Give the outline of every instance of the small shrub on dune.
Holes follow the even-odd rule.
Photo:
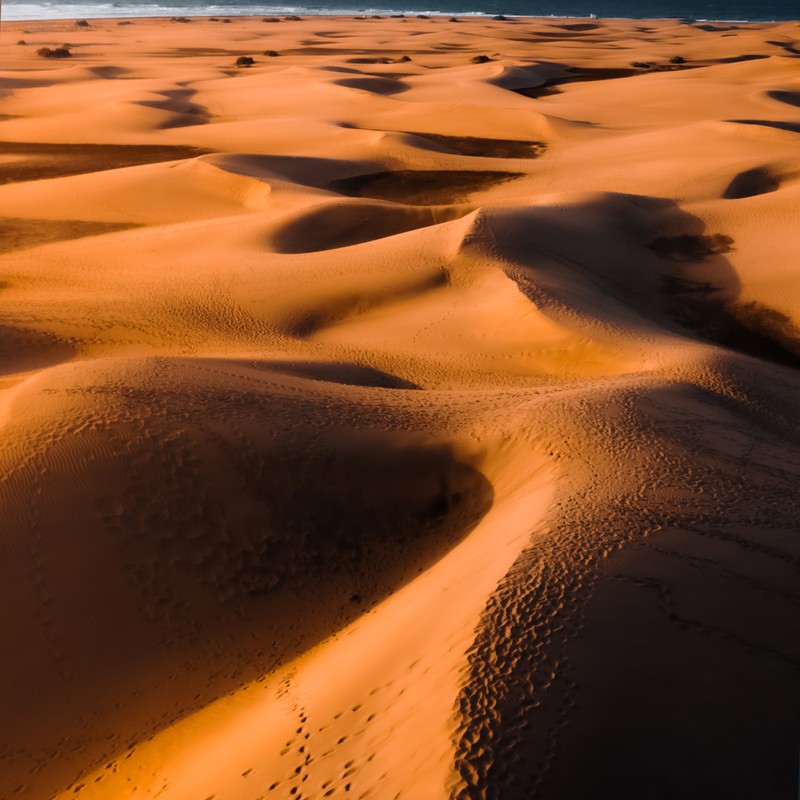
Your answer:
[[[278,57],[279,55],[280,54],[276,51],[272,50],[265,50],[263,54],[264,56],[273,57]]]
[[[64,46],[56,48],[43,47],[37,50],[37,56],[43,58],[54,59],[67,58],[73,56],[68,47]]]
[[[17,41],[17,45],[25,45],[27,44],[26,40],[25,40],[22,39]]]
[[[90,23],[86,20],[80,19],[82,20],[76,20],[75,25],[77,27],[81,27],[83,28],[90,27]]]
[[[486,63],[492,61],[492,59],[485,55],[477,55],[470,59],[469,63],[474,64],[481,64]]]
[[[248,56],[239,56],[236,61],[236,67],[248,67],[252,66],[255,62],[253,58]]]
[[[685,58],[684,58],[680,56],[675,56],[670,59],[670,63],[678,65],[686,63],[685,62]]]

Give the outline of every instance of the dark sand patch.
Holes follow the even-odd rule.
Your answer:
[[[740,353],[800,370],[800,331],[788,315],[764,304],[756,302],[726,301],[719,296],[719,290],[711,284],[666,277],[664,281],[666,308],[671,317],[683,327],[695,332],[703,339]]]
[[[7,155],[22,156],[20,160],[5,164],[0,175],[0,184],[47,179],[109,170],[145,164],[193,158],[213,152],[205,149],[182,146],[148,145],[66,144],[11,142],[0,142],[0,156]]]
[[[800,122],[777,121],[771,120],[756,120],[738,119],[729,121],[737,124],[766,127],[796,133],[800,133]]]
[[[776,90],[772,91],[768,91],[767,96],[782,103],[797,107],[800,107],[800,91],[793,91]]]
[[[618,79],[649,74],[656,72],[673,72],[696,68],[707,65],[689,64],[675,61],[665,64],[642,64],[637,67],[605,68],[606,67],[575,69],[574,74],[550,79],[537,86],[520,88],[512,90],[519,94],[534,99],[561,93],[557,87],[570,83],[589,82]]]
[[[255,366],[290,376],[311,380],[345,385],[389,389],[417,390],[419,386],[396,376],[374,368],[353,363],[301,361],[273,361],[271,362],[257,362]]]
[[[371,173],[338,180],[328,185],[331,190],[348,196],[365,197],[415,205],[435,205],[455,203],[464,200],[471,194],[520,177],[524,177],[524,173],[492,171],[438,171],[404,170],[405,171]]]
[[[554,26],[567,31],[579,32],[594,31],[599,29],[603,26],[593,23],[576,23],[574,24],[569,24]]]
[[[654,240],[647,246],[661,258],[676,262],[696,263],[707,259],[713,256],[730,252],[733,248],[733,238],[723,234],[714,234],[706,236],[685,234],[671,237],[660,237]]]
[[[89,221],[65,220],[26,219],[4,217],[0,219],[0,254],[29,248],[44,244],[93,236],[139,227],[138,225],[126,223],[109,223]]]
[[[398,63],[406,61],[403,57],[409,54],[418,55],[438,55],[437,51],[433,48],[425,50],[397,50],[383,49],[379,50],[367,49],[357,49],[345,47],[340,48],[332,47],[319,46],[315,47],[303,47],[284,50],[286,55],[323,55],[343,57],[346,63]],[[355,61],[347,56],[368,57],[376,60],[366,61]],[[384,61],[384,59],[391,59],[391,61]]]
[[[738,63],[765,59],[771,57],[767,54],[746,54],[742,55],[724,58],[712,63],[725,64]]]
[[[290,333],[298,338],[307,338],[324,329],[356,318],[370,312],[403,300],[414,298],[448,285],[449,276],[446,271],[440,270],[430,274],[421,276],[401,285],[377,291],[354,291],[330,297],[316,307],[304,309],[291,326]]]
[[[469,207],[442,209],[401,207],[383,204],[356,201],[348,204],[336,203],[314,208],[287,225],[274,236],[273,245],[277,252],[288,253],[307,253],[352,246],[434,225],[462,216],[469,211]]]
[[[341,79],[334,81],[335,84],[343,87],[385,96],[397,94],[407,91],[410,87],[400,81],[391,78],[380,76],[382,77],[363,76],[365,77],[349,78]]]
[[[75,348],[69,344],[50,334],[8,325],[0,325],[0,376],[29,371],[35,369],[41,369],[67,361],[75,355]]]
[[[755,168],[741,172],[736,175],[723,193],[723,199],[739,199],[756,196],[776,191],[780,185],[779,180],[765,168]]]
[[[460,155],[479,157],[522,159],[539,157],[545,150],[547,145],[542,142],[484,138],[463,136],[454,136],[407,131],[407,133],[429,141],[445,148]]]
[[[629,77],[642,74],[642,70],[631,68],[587,68],[579,71],[574,74],[550,79],[537,86],[514,89],[512,91],[527,97],[534,99],[541,97],[560,93],[557,87],[568,83],[610,80]]]

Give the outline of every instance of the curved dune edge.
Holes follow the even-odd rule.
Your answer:
[[[452,711],[461,678],[462,658],[487,595],[531,536],[545,535],[540,519],[552,495],[552,482],[542,458],[531,452],[529,478],[495,506],[469,537],[429,570],[348,627],[297,660],[186,719],[87,778],[80,795],[90,798],[123,795],[133,780],[142,792],[162,791],[164,796],[185,798],[224,792],[238,797],[265,790],[285,794],[295,787],[309,796],[325,796],[326,791],[344,792],[357,772],[359,784],[394,793],[420,792],[449,783],[452,760]],[[425,618],[435,620],[435,624],[418,625]]]
[[[0,640],[0,796],[32,800],[253,800],[339,797],[440,800],[607,797],[648,796],[792,796],[800,709],[798,597],[800,290],[797,278],[798,139],[797,24],[705,25],[674,20],[406,19],[162,20],[4,23],[0,80]],[[72,57],[56,64],[36,57],[37,48],[71,41]]]

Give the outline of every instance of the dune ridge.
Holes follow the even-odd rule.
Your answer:
[[[176,20],[6,22],[0,47],[0,632],[0,796],[25,800],[484,799],[610,797],[793,797],[800,732],[800,426],[800,284],[797,264],[800,149],[799,23],[712,26],[661,20],[375,18]],[[56,62],[36,57],[37,48],[66,45],[72,55]]]

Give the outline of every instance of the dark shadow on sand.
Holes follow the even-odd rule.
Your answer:
[[[149,145],[68,144],[33,143],[19,142],[0,142],[0,155],[20,156],[20,160],[3,164],[0,173],[0,184],[56,178],[146,164],[193,158],[213,152],[209,150],[183,146]]]

